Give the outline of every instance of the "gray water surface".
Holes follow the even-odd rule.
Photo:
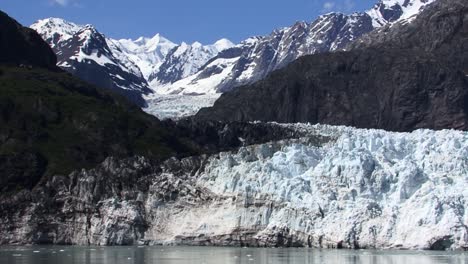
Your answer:
[[[39,246],[19,247],[9,246],[0,248],[0,263],[13,264],[17,263],[32,264],[43,264],[47,263],[56,264],[83,264],[87,263],[100,264],[141,264],[145,263],[172,264],[203,264],[252,264],[256,263],[265,264],[287,263],[292,264],[324,263],[331,264],[369,264],[373,263],[392,264],[416,264],[420,263],[429,264],[437,263],[460,264],[468,264],[468,254],[463,252],[410,251],[348,250],[329,250],[282,248],[235,248],[213,247],[80,247],[70,246],[66,247],[56,246]]]

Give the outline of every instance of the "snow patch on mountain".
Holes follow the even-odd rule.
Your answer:
[[[156,87],[155,92],[162,94],[178,94],[182,95],[201,94],[215,94],[218,92],[212,89],[212,87],[220,83],[226,79],[231,73],[237,58],[233,58],[229,59],[219,59],[214,63],[210,64],[208,69],[205,67],[205,71],[210,71],[213,73],[208,76],[204,75],[204,71],[200,72],[187,78],[181,80],[171,84],[165,85],[160,84]]]
[[[366,12],[372,19],[373,25],[376,28],[402,21],[410,21],[416,17],[422,10],[426,6],[436,1],[436,0],[382,0],[371,9]]]

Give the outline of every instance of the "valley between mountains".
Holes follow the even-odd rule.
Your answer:
[[[176,44],[158,34],[151,38],[141,37],[135,40],[127,39],[116,40],[108,37],[92,25],[78,25],[59,18],[51,18],[40,20],[31,25],[54,50],[58,57],[58,66],[91,83],[117,91],[123,94],[142,107],[149,113],[161,118],[178,119],[182,117],[194,115],[200,108],[211,106],[222,93],[233,90],[239,86],[253,83],[264,78],[274,71],[282,68],[300,57],[311,54],[340,51],[348,49],[350,44],[369,32],[384,27],[413,20],[425,6],[431,4],[434,0],[385,0],[377,3],[366,12],[349,14],[335,13],[325,14],[310,22],[297,22],[291,26],[273,30],[270,35],[252,37],[235,44],[224,38],[208,46],[197,42],[190,44],[184,43]],[[172,108],[174,100],[177,106]]]

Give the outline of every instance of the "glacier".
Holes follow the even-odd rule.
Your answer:
[[[436,249],[447,248],[465,248],[468,241],[465,210],[467,206],[468,158],[468,133],[456,131],[439,131],[419,130],[412,133],[394,133],[376,130],[363,130],[343,127],[292,125],[312,135],[326,136],[330,140],[322,145],[310,144],[309,137],[298,140],[277,142],[242,148],[236,152],[222,153],[209,158],[203,170],[197,174],[196,186],[213,194],[215,201],[188,210],[172,211],[165,223],[166,234],[154,237],[167,241],[196,238],[206,245],[216,237],[222,244],[239,243],[245,237],[244,245],[269,246],[295,246],[362,248]]]
[[[0,216],[0,244],[38,243],[115,245],[136,244],[252,246],[300,246],[324,248],[433,249],[466,249],[468,245],[468,218],[465,212],[468,207],[468,132],[449,130],[436,131],[418,130],[411,133],[400,133],[324,125],[294,124],[279,124],[271,123],[272,127],[292,129],[298,133],[299,137],[246,146],[230,151],[181,159],[174,158],[156,166],[141,156],[126,160],[108,159],[95,169],[78,171],[66,176],[57,176],[35,190],[38,194],[33,196],[25,191],[0,203],[0,207],[5,213]]]

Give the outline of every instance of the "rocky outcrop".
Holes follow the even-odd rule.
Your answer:
[[[468,129],[468,82],[465,69],[468,56],[464,47],[466,39],[468,9],[466,1],[448,1],[444,0],[431,5],[413,21],[387,28],[391,33],[382,33],[375,36],[388,35],[389,41],[365,41],[362,43],[376,43],[357,47],[349,52],[315,55],[301,58],[284,69],[274,73],[264,80],[221,96],[212,108],[202,109],[196,116],[200,119],[251,121],[306,122],[334,124],[402,131],[408,131],[422,127],[438,129],[447,128]]]
[[[30,191],[25,190],[14,195],[2,195],[0,202],[0,244],[31,244],[43,243],[93,245],[166,244],[191,245],[262,246],[303,246],[327,248],[366,248],[461,249],[468,246],[467,222],[463,212],[468,208],[465,177],[467,165],[468,134],[464,132],[419,130],[412,133],[393,133],[375,130],[361,130],[342,127],[299,125],[286,125],[305,137],[242,147],[232,151],[155,163],[141,157],[122,159],[109,158],[94,169],[76,171],[67,176],[58,174]]]

